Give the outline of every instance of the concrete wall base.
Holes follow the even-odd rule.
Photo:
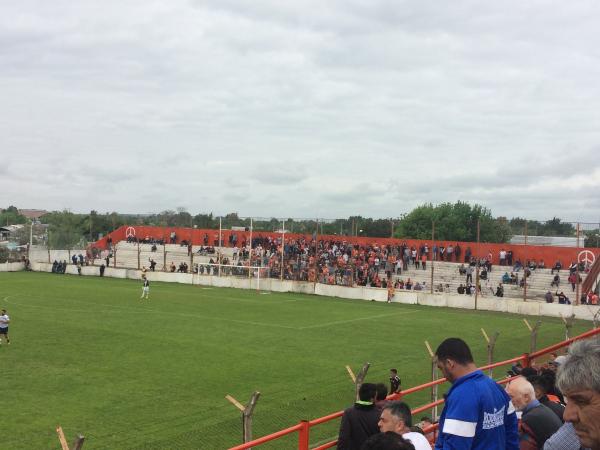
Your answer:
[[[489,297],[478,297],[477,310],[505,312],[530,316],[567,317],[573,314],[579,319],[591,321],[599,306],[580,305],[578,306],[570,305],[550,304],[534,301],[525,302],[521,299]],[[387,301],[387,290],[367,287],[351,287],[309,283],[267,278],[260,280],[260,291],[290,292],[351,299],[373,300],[383,302]],[[147,276],[150,281],[169,282],[217,287],[223,287],[241,289],[257,289],[259,281],[255,278],[218,276],[161,272],[147,272]],[[465,309],[475,309],[475,300],[473,296],[444,293],[435,293],[412,291],[397,291],[392,301],[396,303]],[[105,269],[104,277],[141,280],[140,270],[109,267]],[[32,270],[43,272],[51,272],[52,264],[32,261]],[[0,271],[10,271],[23,270],[23,263],[0,264]],[[99,267],[95,266],[82,267],[82,276],[99,276]],[[66,274],[77,275],[76,266],[68,264]]]

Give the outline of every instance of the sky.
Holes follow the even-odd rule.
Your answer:
[[[182,207],[190,212],[262,217],[333,218],[361,215],[365,217],[397,217],[421,204],[463,201],[487,206],[495,216],[599,222],[600,210],[600,4],[596,1],[459,1],[446,2],[354,0],[335,1],[137,0],[71,0],[3,2],[0,18],[0,205],[53,210],[147,213]]]

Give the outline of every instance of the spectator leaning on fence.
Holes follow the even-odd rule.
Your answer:
[[[435,450],[459,450],[463,449],[482,450],[519,450],[517,422],[515,411],[506,392],[496,383],[475,366],[471,352],[467,344],[459,338],[448,338],[440,344],[435,353],[438,367],[453,385],[446,395],[446,402],[439,421],[439,435],[435,446]]]
[[[371,383],[363,383],[359,390],[359,400],[351,407],[345,410],[341,421],[337,446],[337,450],[359,450],[363,442],[373,435],[379,433],[378,423],[380,415],[380,410],[376,408],[374,403],[376,396],[376,385]]]

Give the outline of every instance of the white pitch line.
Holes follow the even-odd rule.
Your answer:
[[[285,325],[270,323],[266,323],[219,317],[214,317],[195,314],[168,312],[145,308],[140,310],[125,306],[94,303],[94,306],[102,306],[116,309],[116,311],[104,311],[104,313],[110,313],[112,312],[121,314],[125,313],[140,314],[157,314],[209,320],[217,321],[221,321],[266,327],[271,327],[298,330],[299,328]],[[89,313],[95,312],[88,310],[81,310],[69,308],[63,308],[50,305],[36,305],[8,302],[9,295],[3,301],[19,306],[40,309],[51,309],[55,311],[61,311]],[[72,302],[81,304],[86,302],[71,299]]]
[[[139,314],[157,314],[220,321],[265,327],[288,329],[300,331],[308,329],[313,329],[354,322],[416,313],[418,311],[408,311],[389,314],[383,314],[339,321],[335,321],[301,327],[289,326],[280,324],[249,321],[244,320],[184,313],[179,313],[150,309],[145,308],[141,310],[132,308],[122,305],[115,305],[94,303],[94,306],[101,306],[114,309],[118,311],[103,311],[106,313],[111,312]],[[20,306],[41,309],[51,309],[61,311],[78,312],[89,313],[89,310],[76,310],[69,308],[62,308],[50,305],[33,305],[25,303],[16,303],[7,301],[12,296],[6,296],[3,300],[8,303]],[[70,299],[71,302],[82,304],[84,301]],[[298,301],[296,300],[281,301],[280,303],[287,302]]]
[[[350,323],[358,321],[376,319],[386,317],[391,317],[401,315],[405,315],[413,313],[416,313],[416,311],[408,311],[404,312],[390,314],[383,314],[374,316],[370,316],[353,319],[338,321],[334,321],[321,324],[312,325],[298,328],[300,330],[310,329],[330,326],[334,325]]]

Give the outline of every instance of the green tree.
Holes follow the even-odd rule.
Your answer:
[[[67,210],[60,212],[54,212],[47,214],[44,218],[48,225],[48,243],[51,249],[72,249],[79,246],[84,247],[86,242],[84,238],[85,232],[85,220],[84,216],[74,214]]]
[[[202,229],[209,229],[214,228],[215,225],[213,215],[212,213],[208,214],[197,214],[193,219],[193,224]]]
[[[479,222],[480,242],[507,242],[512,234],[507,222],[504,218],[494,219],[489,209],[477,204],[472,206],[465,202],[459,201],[453,204],[443,203],[435,206],[430,203],[419,206],[403,217],[396,228],[395,236],[400,238],[431,239],[433,222],[435,225],[435,240],[472,241],[477,241],[477,223]]]
[[[19,224],[23,224],[27,222],[27,218],[19,213],[18,209],[12,205],[5,209],[0,212],[0,226],[5,226]]]
[[[9,255],[9,251],[7,247],[5,246],[0,246],[0,263],[4,263],[4,262],[8,261]]]
[[[574,225],[568,222],[562,222],[561,219],[555,217],[549,221],[543,222],[535,220],[528,220],[518,217],[516,218],[512,218],[508,223],[514,234],[522,235],[526,233],[530,236],[574,236],[576,231]]]
[[[182,207],[177,207],[177,213],[174,218],[174,221],[177,227],[192,227],[193,223],[193,217],[186,209]]]
[[[583,230],[584,242],[584,246],[588,248],[600,248],[600,228],[589,230]]]
[[[395,232],[395,236],[399,238],[430,239],[432,232],[432,224],[435,218],[433,205],[430,203],[416,207],[402,219],[396,228]],[[360,225],[362,228],[362,223]]]

